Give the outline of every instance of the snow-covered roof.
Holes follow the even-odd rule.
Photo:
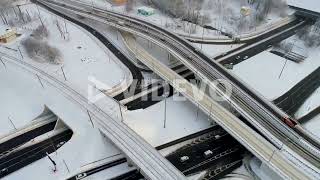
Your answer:
[[[154,9],[150,7],[144,6],[142,6],[137,9],[139,9],[149,12],[154,12]]]
[[[318,0],[287,0],[287,1],[289,5],[305,9],[313,11],[318,12],[320,13],[320,1]]]

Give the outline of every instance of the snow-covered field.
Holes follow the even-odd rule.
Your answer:
[[[21,69],[17,69],[11,68],[8,64],[6,69],[2,64],[0,70],[0,82],[1,80],[0,93],[1,102],[0,109],[0,136],[4,135],[14,130],[14,127],[19,128],[26,125],[39,115],[41,114],[44,109],[44,103],[43,96],[46,96],[42,92],[42,88],[40,84],[34,75],[23,73],[22,75]],[[12,120],[14,126],[13,126],[8,118]],[[30,79],[32,80],[30,83]]]
[[[45,25],[49,31],[48,41],[50,45],[59,49],[62,55],[62,59],[63,63],[59,65],[43,62],[36,61],[29,58],[26,54],[24,48],[20,45],[20,41],[29,37],[31,33],[40,23],[39,19],[34,22],[18,27],[18,31],[22,33],[22,36],[17,39],[16,41],[9,44],[1,45],[0,52],[5,52],[6,54],[10,54],[16,57],[21,58],[19,53],[5,48],[6,47],[14,49],[20,48],[23,54],[24,58],[23,60],[33,64],[57,78],[64,80],[63,70],[69,84],[83,94],[87,95],[88,78],[92,76],[107,85],[110,89],[118,85],[122,82],[132,78],[129,71],[103,44],[89,33],[73,24],[66,21],[52,14],[45,10],[40,8],[40,15]],[[28,10],[29,14],[37,13],[37,9],[34,5],[30,4],[21,7],[22,11]],[[61,35],[57,27],[56,21],[58,21],[66,36],[66,41]]]
[[[50,156],[56,161],[58,170],[55,174],[52,170],[52,164],[46,157],[4,178],[5,179],[22,179],[31,180],[40,178],[49,180],[62,179],[69,174],[65,162],[72,173],[87,164],[104,159],[104,162],[112,161],[114,159],[108,157],[115,155],[120,154],[120,151],[105,139],[103,139],[99,131],[93,128],[89,120],[87,113],[77,105],[67,99],[55,88],[43,81],[44,87],[43,89],[36,76],[15,65],[4,60],[6,66],[6,70],[3,65],[0,68],[0,78],[1,84],[0,88],[1,94],[0,109],[0,135],[3,135],[14,129],[7,119],[9,115],[17,128],[27,125],[37,116],[42,112],[45,104],[52,109],[74,132],[72,139],[63,146],[56,152]]]
[[[313,119],[303,125],[304,129],[305,128],[315,136],[319,138],[320,138],[320,117],[319,115],[317,116]]]
[[[300,118],[307,114],[316,108],[320,106],[320,88],[318,88],[304,103],[300,108],[296,114],[296,117]],[[307,129],[314,135],[320,138],[320,114],[309,121],[303,124],[303,126]]]
[[[112,143],[102,137],[98,129],[92,128],[87,112],[82,109],[67,99],[56,89],[45,83],[43,88],[37,76],[26,72],[21,68],[6,61],[4,66],[0,61],[0,96],[1,100],[0,105],[0,137],[14,130],[14,126],[18,128],[28,124],[43,111],[44,105],[49,106],[74,132],[72,139],[56,152],[51,155],[58,165],[57,173],[52,172],[51,162],[44,158],[4,178],[5,179],[36,179],[40,177],[44,179],[62,179],[69,174],[68,168],[72,173],[97,161],[108,162],[114,160],[110,157],[121,153]],[[112,88],[131,78],[130,72],[104,45],[87,32],[73,24],[58,17],[40,8],[40,15],[50,34],[47,40],[50,45],[59,49],[62,55],[63,64],[59,65],[36,61],[28,57],[20,42],[29,36],[34,29],[42,23],[38,20],[22,26],[17,26],[18,32],[23,35],[12,43],[0,46],[0,52],[16,57],[39,68],[65,83],[86,97],[88,93],[89,77],[93,77]],[[129,111],[123,109],[124,123],[134,130],[153,146],[158,146],[211,127],[206,115],[189,101],[176,101],[174,96],[143,110]],[[268,99],[273,100],[283,94],[320,65],[320,57],[319,48],[312,48],[308,50],[309,57],[305,61],[299,64],[286,60],[267,51],[257,55],[235,66],[232,72]],[[137,7],[143,5],[137,1],[137,5],[129,14],[168,28],[172,31],[189,34],[183,30],[180,20],[171,18],[157,10],[155,16],[143,17],[137,14]],[[211,12],[212,25],[224,31],[236,33],[249,33],[252,29],[241,31],[229,24],[226,19]],[[211,57],[216,56],[240,45],[207,45],[193,44]],[[306,102],[296,114],[299,118],[319,106],[320,98],[320,88]],[[130,56],[121,40],[117,31],[112,28],[96,24],[96,27],[103,29],[103,34],[109,35],[111,40],[125,53]],[[115,101],[111,103],[109,98],[96,102],[107,111],[120,120],[120,111]],[[150,49],[147,41],[138,38],[138,42],[164,63],[168,61],[167,52],[154,47]],[[99,179],[113,175],[117,175],[122,171],[128,171],[128,166],[122,165],[96,174],[90,178]],[[125,13],[124,6],[111,6],[106,0],[82,0],[94,5]],[[306,128],[320,137],[319,130],[320,116],[305,124]],[[226,9],[240,14],[240,8],[244,5],[235,0],[228,0],[232,2]],[[33,4],[21,6],[22,11],[38,14],[37,9]],[[281,17],[272,13],[261,26],[270,25]],[[214,37],[220,35],[215,31],[206,31],[203,36]],[[57,27],[56,19],[60,24],[67,38],[62,37]],[[204,31],[198,26],[194,34],[201,36]],[[234,173],[241,173],[245,171],[243,166]],[[17,49],[21,49],[22,57]],[[279,75],[284,66],[284,72]],[[289,0],[290,3],[297,0]]]
[[[189,23],[178,18],[174,18],[165,14],[161,11],[155,7],[153,7],[155,10],[155,14],[151,16],[142,16],[137,13],[138,7],[147,6],[140,1],[135,1],[132,9],[128,13],[124,5],[115,6],[111,4],[104,0],[96,0],[92,1],[88,0],[79,0],[90,5],[126,14],[140,18],[166,28],[171,31],[181,34],[186,35],[192,35],[196,37],[213,38],[227,38],[218,31],[230,33],[236,35],[249,34],[262,28],[263,29],[267,28],[277,21],[281,18],[278,13],[270,13],[263,22],[257,25],[250,23],[255,17],[254,14],[254,8],[249,5],[247,1],[231,0],[223,1],[219,1],[217,6],[216,4],[212,5],[217,9],[211,10],[213,9],[208,8],[207,3],[204,3],[202,8],[199,13],[207,16],[212,20],[205,24],[211,26],[219,30],[220,31],[214,30],[204,29],[198,25],[196,26],[195,24]],[[250,7],[252,12],[250,16],[246,17],[243,17],[240,12],[242,7]],[[239,28],[238,26],[240,21],[243,22],[245,28]],[[292,13],[289,9],[288,14]]]
[[[273,100],[282,95],[320,66],[319,58],[320,58],[319,47],[306,47],[303,42],[294,36],[285,41],[290,42],[294,42],[295,45],[302,47],[308,56],[302,63],[296,63],[276,55],[268,51],[265,51],[235,66],[232,72],[249,85],[269,100]],[[300,108],[296,114],[296,118],[300,118],[320,105],[319,89],[314,92]],[[305,128],[315,135],[320,137],[320,132],[318,126],[320,122],[319,116],[303,125]],[[283,68],[283,72],[281,72]]]
[[[223,45],[205,44],[191,43],[200,50],[201,50],[209,57],[213,58],[219,55],[224,53],[241,46],[242,44],[237,44]]]
[[[309,57],[303,62],[299,64],[291,61],[287,61],[283,58],[279,56],[273,54],[267,51],[265,51],[235,66],[232,72],[239,77],[249,85],[255,89],[269,100],[273,100],[280,96],[286,92],[304,78],[316,69],[320,64],[318,60],[320,56],[318,49],[310,49],[309,53]],[[281,75],[281,71],[284,66],[283,72]]]
[[[158,146],[172,141],[197,132],[211,127],[207,116],[203,113],[190,102],[186,101],[174,101],[174,97],[172,97],[167,99],[166,115],[165,116],[165,102],[163,101],[152,106],[144,110],[139,110],[125,113],[125,123],[134,130],[141,136],[145,138],[150,144],[154,146]],[[164,121],[166,116],[166,124]],[[166,127],[164,129],[164,123]]]
[[[301,117],[302,117],[310,112],[319,106],[320,106],[320,89],[318,88],[304,103],[301,108],[300,108],[296,114],[296,117],[300,118]]]

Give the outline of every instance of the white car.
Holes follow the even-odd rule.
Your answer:
[[[214,153],[210,150],[208,150],[204,152],[204,156],[207,157],[214,155],[212,154]]]
[[[118,21],[118,24],[122,26],[126,25],[124,24],[126,23],[122,21]]]
[[[185,162],[189,160],[189,157],[187,156],[183,156],[180,158],[180,162]]]
[[[215,139],[219,139],[221,136],[219,135],[215,135]]]

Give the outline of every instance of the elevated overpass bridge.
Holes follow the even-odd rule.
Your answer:
[[[165,79],[169,81],[174,87],[196,104],[205,112],[214,117],[215,121],[225,128],[240,141],[257,156],[258,156],[283,175],[295,179],[309,179],[309,173],[304,172],[303,166],[293,166],[291,161],[286,159],[282,153],[283,142],[288,143],[293,143],[287,139],[292,139],[292,136],[288,136],[282,137],[286,140],[282,142],[273,138],[267,130],[256,124],[259,129],[268,135],[269,139],[272,143],[269,142],[254,131],[238,119],[221,107],[207,95],[201,101],[194,99],[193,93],[198,94],[203,94],[200,90],[190,84],[174,72],[172,72],[154,61],[148,67],[161,75]],[[189,68],[206,78],[214,76],[214,80],[216,77],[235,78],[228,74],[221,69],[222,67],[212,62],[204,62],[208,59],[207,57],[191,47],[185,42],[171,34],[155,26],[127,16],[116,13],[98,9],[87,6],[75,1],[70,1],[74,5],[65,5],[65,1],[61,4],[55,2],[40,0],[57,11],[62,12],[68,16],[74,16],[77,14],[124,30],[130,32],[137,34],[145,38],[153,41],[159,45],[167,49],[172,53],[179,57]],[[284,135],[288,128],[282,127],[282,130],[275,129],[271,132]],[[299,137],[295,137],[295,144],[290,145],[301,146],[305,144],[301,141]],[[183,89],[173,82],[177,79],[181,80]],[[306,149],[301,147],[297,152],[304,154]],[[220,74],[213,66],[221,70],[224,75]],[[310,156],[306,154],[308,157],[313,158],[318,156]],[[247,112],[243,111],[244,114],[248,116]],[[296,143],[297,139],[302,144]],[[259,114],[259,118],[265,114]],[[261,110],[254,112],[258,114]],[[148,56],[144,53],[141,53],[144,56]],[[233,102],[233,105],[240,107]],[[189,52],[184,51],[188,48]],[[253,95],[255,94],[247,89]],[[244,91],[238,90],[239,93]],[[256,137],[255,140],[250,139]],[[303,164],[302,160],[299,164]],[[246,101],[241,102],[246,104]],[[175,43],[171,44],[173,40]],[[188,93],[184,92],[185,89]],[[317,161],[317,158],[313,160]]]

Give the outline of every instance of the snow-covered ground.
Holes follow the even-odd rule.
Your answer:
[[[253,12],[255,8],[250,6],[247,1],[231,0],[218,2],[219,5],[214,5],[212,6],[218,9],[213,10],[209,8],[206,3],[203,4],[203,8],[201,9],[200,14],[206,14],[211,20],[211,22],[205,24],[211,26],[219,30],[219,31],[216,30],[204,29],[200,26],[189,23],[178,18],[174,18],[165,14],[161,11],[155,7],[153,7],[155,10],[155,14],[151,16],[142,16],[137,13],[137,9],[142,6],[147,6],[140,1],[135,1],[132,10],[128,12],[124,9],[126,9],[124,5],[115,6],[109,3],[104,0],[79,0],[90,5],[97,7],[119,12],[140,18],[166,28],[171,31],[181,34],[186,35],[192,35],[196,37],[213,38],[227,38],[218,31],[227,32],[236,35],[249,34],[258,30],[267,28],[282,18],[278,14],[274,13],[270,13],[267,17],[261,24],[257,25],[250,23],[255,17]],[[240,10],[243,6],[251,8],[252,14],[247,17],[242,17]],[[238,28],[239,21],[243,21],[244,27],[246,28]],[[291,11],[288,11],[288,15],[292,13]]]
[[[12,43],[1,45],[0,50],[2,52],[21,58],[18,51],[8,50],[7,47],[17,50],[19,46],[23,54],[24,58],[23,60],[33,64],[57,78],[64,79],[63,71],[64,71],[67,81],[70,85],[83,94],[87,96],[88,77],[94,77],[108,86],[110,89],[118,85],[124,81],[128,81],[132,78],[130,72],[103,44],[89,33],[75,25],[56,16],[43,9],[40,8],[40,15],[45,25],[49,31],[48,41],[50,45],[59,49],[62,55],[63,64],[59,65],[36,61],[29,58],[26,54],[24,48],[20,45],[20,41],[28,38],[33,30],[40,25],[39,19],[21,27],[17,27],[22,36]],[[37,8],[32,4],[21,6],[22,12],[27,10],[31,14],[37,14]],[[66,40],[62,38],[57,26],[56,21],[58,21],[66,35]]]
[[[20,128],[26,125],[39,115],[41,114],[44,108],[43,96],[41,86],[37,81],[36,76],[24,73],[25,74],[19,73],[20,69],[13,69],[6,65],[7,69],[1,64],[0,71],[0,82],[1,80],[0,93],[1,102],[0,109],[0,136],[4,135],[12,131],[14,131],[14,126]],[[13,126],[8,118],[10,118],[15,125]],[[33,83],[31,84],[29,79],[33,79]]]
[[[286,42],[294,42],[295,45],[302,47],[308,56],[302,63],[296,63],[276,55],[268,51],[265,51],[235,66],[232,72],[249,85],[269,100],[273,100],[282,95],[307,76],[320,66],[319,58],[320,58],[319,47],[306,47],[303,42],[294,36],[286,40]],[[300,118],[320,105],[319,89],[312,94],[298,111],[295,117]],[[319,116],[303,125],[305,128],[315,135],[320,137],[320,132],[318,126],[320,122]],[[281,75],[282,68],[283,70]]]
[[[224,53],[236,48],[237,48],[244,44],[239,44],[221,45],[207,44],[191,43],[200,50],[201,50],[209,57],[213,58]]]
[[[71,171],[75,171],[81,167],[104,158],[119,154],[119,150],[109,142],[102,138],[98,130],[93,128],[85,111],[63,97],[59,92],[52,88],[43,89],[36,76],[25,72],[21,68],[8,64],[4,66],[0,63],[1,98],[0,107],[0,136],[13,130],[13,126],[10,122],[10,119],[17,128],[24,126],[41,113],[45,104],[61,117],[70,128],[75,132],[71,140],[51,156],[58,163],[58,172],[53,174],[51,170],[51,163],[45,158],[38,161],[6,177],[6,179],[34,179],[38,177],[49,179],[60,179],[69,174],[65,163]],[[41,16],[50,33],[48,40],[49,44],[61,50],[63,57],[64,65],[56,65],[34,61],[27,57],[23,48],[19,45],[21,40],[29,36],[32,30],[40,24],[38,20],[17,29],[23,34],[14,42],[7,45],[1,45],[0,51],[21,59],[19,52],[5,48],[21,49],[23,54],[23,60],[36,66],[64,82],[62,66],[67,79],[65,83],[86,96],[88,92],[88,77],[92,76],[112,88],[131,76],[127,69],[97,40],[84,30],[40,8]],[[123,110],[124,122],[152,145],[157,146],[211,127],[206,115],[189,101],[175,101],[172,96],[166,100],[166,115],[163,101],[143,110],[131,111]],[[316,61],[320,56],[318,48],[309,49],[309,57],[303,62],[299,64],[288,61],[280,78],[279,75],[286,60],[267,51],[235,66],[233,72],[252,87],[271,101],[284,93],[319,66],[320,61]],[[169,17],[157,10],[155,15],[148,17],[137,15],[136,8],[129,13],[137,17],[144,18],[156,24],[164,26],[169,24],[168,28],[183,33],[183,29],[178,26],[177,20]],[[193,44],[212,57],[239,46],[240,45],[205,45]],[[319,88],[306,102],[297,114],[302,116],[319,105]],[[109,34],[112,41],[126,53],[126,49],[121,41],[117,36],[118,32],[112,28],[106,28],[100,25],[101,29],[105,28],[104,34]],[[128,170],[127,166],[113,168],[95,175],[94,179],[116,174],[123,170]],[[219,17],[211,17],[216,18],[211,25],[229,31],[238,31],[227,24]],[[113,7],[104,0],[94,0],[94,4],[125,13],[123,6]],[[98,102],[120,119],[119,107],[103,101]],[[320,117],[318,116],[304,126],[312,132],[319,132],[318,124]],[[61,38],[60,33],[53,21],[58,19],[67,35],[67,40]],[[165,63],[167,60],[167,53],[154,48],[152,52]],[[23,11],[28,9],[29,13],[37,13],[37,9],[32,5],[21,6]],[[280,18],[276,16],[271,16],[264,24],[269,24]],[[205,36],[217,36],[216,31],[205,31]],[[232,5],[233,11],[237,11],[242,5],[236,3]],[[149,46],[145,40],[137,39],[145,47]],[[202,35],[202,30],[199,26],[195,34]],[[234,172],[243,172],[243,166]],[[37,174],[33,173],[37,169]]]
[[[300,118],[307,114],[316,108],[320,106],[320,89],[318,88],[304,103],[300,108],[295,115],[296,115],[297,118]]]
[[[45,104],[50,108],[64,121],[66,125],[72,129],[74,133],[72,139],[50,156],[57,162],[58,171],[53,173],[52,168],[52,164],[46,157],[20,170],[5,177],[4,179],[24,179],[28,180],[39,179],[62,179],[69,174],[66,164],[71,172],[75,172],[83,166],[98,161],[108,162],[113,160],[112,156],[120,154],[120,151],[109,142],[101,136],[100,132],[96,129],[92,128],[87,112],[82,109],[77,105],[67,99],[56,89],[43,81],[44,89],[35,75],[28,72],[14,64],[8,62],[4,60],[6,67],[0,66],[0,78],[1,84],[0,88],[1,94],[0,109],[0,128],[0,135],[4,135],[13,129],[12,125],[7,120],[9,115],[17,128],[24,126],[30,123],[32,119],[39,115],[43,110]],[[120,170],[126,170],[125,167]]]
[[[166,123],[164,122],[165,118],[165,102],[163,101],[152,106],[144,110],[131,111],[125,112],[125,120],[124,122],[152,145],[154,146],[158,146],[172,141],[197,132],[211,127],[207,116],[203,113],[190,102],[186,101],[175,101],[173,97],[167,99],[166,118]],[[164,123],[166,127],[164,129]]]
[[[315,48],[313,49],[309,49],[309,56],[304,62],[300,63],[296,63],[289,60],[286,63],[286,59],[271,53],[269,51],[265,51],[247,60],[242,62],[234,67],[233,73],[239,77],[250,86],[255,89],[269,100],[273,100],[280,96],[286,92],[304,78],[316,69],[320,65],[320,61],[317,60],[320,58],[319,48]],[[283,66],[284,68],[282,75],[281,73]]]
[[[303,123],[303,127],[307,129],[310,133],[319,138],[320,138],[320,115],[317,116],[304,124]]]
[[[297,118],[300,118],[307,114],[316,108],[320,106],[320,88],[318,88],[304,103],[300,108],[296,114],[295,114]],[[320,138],[320,115],[317,116],[307,122],[302,125],[308,130],[314,135]]]

